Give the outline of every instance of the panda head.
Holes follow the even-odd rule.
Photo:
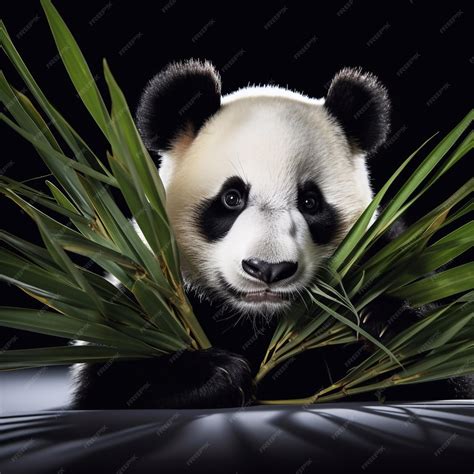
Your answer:
[[[364,159],[383,143],[388,131],[389,103],[385,89],[373,75],[346,68],[334,77],[325,99],[316,100],[278,87],[248,87],[223,97],[219,75],[210,63],[191,60],[170,65],[150,81],[143,94],[137,113],[138,127],[147,147],[161,156],[160,172],[167,194],[167,210],[182,254],[184,279],[191,287],[223,298],[235,308],[249,314],[272,314],[288,307],[300,291],[311,282],[317,270],[332,253],[373,197]]]

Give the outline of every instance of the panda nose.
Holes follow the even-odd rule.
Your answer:
[[[250,275],[269,284],[275,282],[282,280],[291,276],[296,272],[298,266],[297,262],[289,262],[271,263],[255,258],[242,260],[242,266],[245,272]]]

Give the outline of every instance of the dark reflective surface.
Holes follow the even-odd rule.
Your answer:
[[[1,417],[0,434],[0,472],[79,472],[100,470],[104,472],[214,472],[218,473],[273,472],[326,472],[330,469],[338,471],[381,472],[399,471],[401,467],[432,472],[472,472],[474,439],[473,426],[474,404],[470,402],[438,402],[438,403],[391,405],[333,404],[318,405],[311,408],[276,406],[215,410],[179,410],[72,411],[62,410],[6,416]]]

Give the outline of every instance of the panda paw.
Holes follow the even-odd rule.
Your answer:
[[[184,350],[162,357],[130,361],[116,361],[106,364],[85,364],[76,371],[75,390],[72,407],[76,409],[170,408],[218,408],[242,406],[252,403],[255,390],[251,370],[246,360],[240,356],[217,348],[194,351]]]
[[[361,313],[361,328],[384,344],[388,343],[397,335],[419,320],[423,315],[421,310],[415,309],[409,306],[406,301],[387,296],[383,296],[376,299],[364,308]],[[364,342],[369,349],[375,349],[374,344],[366,340]]]
[[[245,406],[251,403],[255,398],[255,386],[250,367],[247,361],[242,357],[236,354],[221,349],[211,348],[203,351],[199,351],[199,356],[202,363],[208,367],[204,379],[188,395],[192,400],[191,404],[198,408],[215,408],[236,407]]]

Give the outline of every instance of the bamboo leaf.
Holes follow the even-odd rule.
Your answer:
[[[42,309],[41,310],[6,307],[0,307],[0,326],[36,332],[43,334],[71,339],[76,339],[123,349],[137,351],[143,354],[149,353],[148,346],[140,342],[124,336],[110,327],[101,324],[78,320],[67,316]]]
[[[48,117],[50,121],[70,148],[72,149],[77,160],[84,163],[88,163],[97,170],[102,169],[107,173],[103,166],[87,145],[61,115],[51,104],[43,93],[31,74],[15,48],[8,34],[4,24],[1,22],[0,33],[0,42],[6,54],[36,100]]]
[[[385,195],[396,179],[418,153],[433,137],[426,141],[414,152],[405,160],[375,196],[367,208],[352,227],[351,229],[332,257],[330,263],[333,270],[337,272],[348,257],[360,242],[361,238],[366,232],[373,218],[376,211]]]
[[[152,321],[156,321],[157,327],[161,329],[161,331],[175,335],[182,340],[188,343],[191,341],[189,336],[184,330],[177,319],[173,318],[170,314],[170,312],[159,293],[155,291],[147,285],[144,284],[141,280],[137,280],[134,285],[132,291],[135,296],[144,310],[148,315]]]
[[[106,137],[108,136],[107,125],[109,118],[107,110],[96,84],[96,80],[93,76],[78,46],[71,33],[50,0],[41,0],[41,4],[44,10],[60,55],[64,65],[73,84],[79,96],[95,121]]]
[[[60,235],[56,240],[60,246],[66,250],[88,257],[89,257],[95,261],[100,262],[104,259],[113,261],[119,265],[136,271],[143,272],[140,267],[136,262],[120,253],[109,248],[96,243],[80,236],[64,235]]]
[[[60,301],[82,308],[95,309],[95,305],[90,299],[89,295],[82,290],[76,288],[71,280],[62,271],[52,272],[39,267],[30,261],[22,259],[4,249],[0,249],[0,259],[1,267],[0,279],[18,286],[45,298]]]
[[[106,362],[110,360],[131,359],[140,359],[148,357],[133,351],[119,350],[102,346],[68,346],[66,347],[51,347],[36,349],[8,350],[0,353],[0,370],[21,369],[31,367],[40,367],[56,365],[69,365],[80,362]]]
[[[28,261],[31,261],[46,270],[55,272],[61,269],[52,261],[48,252],[42,247],[36,245],[0,229],[0,240],[6,243],[16,250],[24,255]]]
[[[379,348],[385,352],[391,359],[403,367],[394,354],[385,346],[378,340],[368,333],[355,323],[349,319],[341,315],[323,303],[319,301],[311,295],[309,296],[317,306],[319,306],[326,312],[339,321],[343,323],[353,329],[356,333],[361,335],[374,344]]]
[[[25,111],[2,73],[0,73],[0,98],[19,125],[19,127],[2,113],[0,115],[0,119],[16,130],[17,132],[21,131],[29,136],[34,146],[45,163],[74,201],[79,208],[83,209],[85,214],[91,215],[91,208],[84,196],[84,191],[81,186],[74,171],[69,167],[60,166],[58,160],[51,159],[50,155],[44,151],[56,152],[32,117]]]
[[[455,295],[465,291],[474,290],[474,263],[471,262],[436,274],[405,286],[391,293],[398,298],[407,299],[411,305],[417,307]]]
[[[104,60],[104,72],[112,100],[112,119],[111,128],[115,133],[112,142],[115,156],[121,156],[124,160],[124,164],[129,171],[141,201],[141,209],[134,214],[138,221],[142,222],[141,226],[150,245],[157,254],[162,253],[164,259],[174,276],[175,280],[179,280],[179,273],[177,264],[178,256],[176,245],[167,219],[165,207],[165,192],[156,167],[148,153],[139,135],[130,113],[128,106],[124,97],[113,77],[106,62]],[[140,195],[138,183],[143,187],[144,194]]]
[[[55,175],[59,174],[58,169],[60,166],[63,171],[68,168],[71,168],[106,184],[117,187],[117,184],[115,178],[106,175],[93,169],[88,165],[75,161],[67,157],[62,153],[57,151],[45,142],[38,140],[38,134],[34,135],[19,127],[5,116],[0,113],[0,119],[6,123],[19,134],[35,146],[50,167],[50,168]],[[67,179],[72,179],[70,173]],[[75,185],[80,186],[78,181]],[[55,164],[55,160],[60,163]]]
[[[376,223],[370,227],[362,240],[357,242],[357,248],[355,245],[357,238],[365,228],[363,223],[367,221],[365,212],[352,229],[357,229],[352,237],[350,231],[347,237],[348,244],[342,243],[331,260],[331,266],[343,276],[347,273],[348,268],[358,260],[370,243],[399,216],[398,212],[425,178],[429,175],[432,170],[445,156],[470,125],[474,117],[474,112],[472,109],[464,118],[434,149],[422,162],[403,185],[397,194],[378,217]],[[368,209],[372,209],[373,206],[377,207],[383,196],[396,178],[412,158],[420,149],[408,158],[389,180],[375,197]],[[418,195],[419,197],[435,182],[430,180]],[[341,270],[343,257],[347,257]],[[405,206],[404,211],[409,207]],[[414,200],[409,203],[413,204]]]

